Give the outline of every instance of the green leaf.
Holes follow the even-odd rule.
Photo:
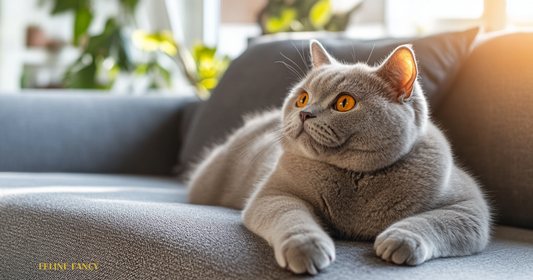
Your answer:
[[[85,53],[88,53],[95,57],[99,55],[106,57],[109,55],[111,47],[113,43],[112,41],[112,37],[115,33],[115,31],[119,28],[113,19],[109,19],[106,24],[104,31],[99,35],[94,36],[90,37],[88,44],[85,50]]]
[[[347,27],[349,22],[350,17],[350,13],[343,13],[345,14],[341,14],[333,15],[330,20],[325,27],[326,30],[334,32],[346,30]]]
[[[217,47],[213,48],[208,47],[201,43],[196,43],[193,48],[193,50],[192,54],[194,59],[197,64],[203,59],[209,58],[213,58],[216,52],[216,48]]]
[[[121,30],[117,28],[112,34],[110,38],[109,53],[110,56],[113,57],[119,67],[129,72],[134,71],[135,67],[134,63],[133,63],[127,48],[129,41],[121,35]]]
[[[191,53],[196,64],[196,85],[200,98],[205,99],[209,97],[210,91],[217,86],[219,80],[231,62],[231,60],[227,55],[221,58],[216,56],[216,48],[211,48],[206,46],[202,43],[196,43]]]
[[[281,32],[289,30],[291,24],[296,18],[298,14],[296,9],[292,8],[282,8],[281,12],[279,17],[272,17],[268,18],[266,24],[266,28],[269,33],[274,33]]]
[[[81,35],[85,34],[93,18],[93,14],[91,12],[88,8],[84,8],[76,11],[74,26],[74,45],[78,46],[78,42]]]
[[[120,0],[120,1],[124,6],[125,7],[127,12],[131,14],[133,14],[137,5],[139,2],[139,0]]]
[[[218,83],[218,80],[214,78],[208,78],[200,81],[200,84],[206,88],[208,90],[210,90],[216,87]]]
[[[154,79],[149,87],[149,89],[159,89],[159,85],[157,84],[155,80]]]
[[[135,70],[134,73],[134,75],[141,76],[146,74],[148,70],[149,66],[149,64],[139,64]]]
[[[93,58],[93,61],[88,65],[75,72],[68,71],[64,79],[64,83],[66,88],[89,89],[93,89],[100,88],[96,82],[96,73],[97,67],[95,62]]]
[[[80,0],[55,0],[54,6],[51,12],[52,15],[54,15],[65,12],[71,10],[75,10],[78,8]]]
[[[322,28],[324,26],[331,20],[332,14],[332,8],[329,0],[321,0],[314,4],[311,9],[309,14],[309,18],[312,25],[318,28]]]
[[[155,66],[158,68],[159,72],[165,81],[167,86],[170,87],[171,85],[171,77],[170,72],[157,63],[155,63]]]

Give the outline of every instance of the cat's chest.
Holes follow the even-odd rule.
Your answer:
[[[314,182],[312,200],[315,208],[333,232],[341,236],[356,239],[370,239],[374,237],[394,222],[411,214],[417,203],[412,197],[411,190],[407,187],[403,187],[404,181],[392,167],[378,171],[367,173],[350,171],[333,168],[325,168],[316,173],[317,176],[311,176]]]
[[[377,171],[369,172],[357,172],[340,168],[326,163],[315,161],[301,157],[285,154],[280,158],[274,176],[287,184],[280,184],[280,191],[287,192],[308,202],[316,214],[333,233],[339,236],[347,238],[368,240],[373,238],[393,223],[422,211],[428,201],[433,195],[435,180],[426,170],[413,168],[411,163],[407,162],[395,164]]]
[[[379,210],[380,206],[385,206],[383,200],[386,200],[392,191],[389,187],[392,180],[383,175],[379,175],[372,173],[368,173],[347,171],[329,170],[331,174],[326,174],[316,181],[321,182],[322,186],[316,186],[315,193],[321,197],[326,216],[333,218],[340,216],[344,218],[354,212],[361,213],[366,212],[370,206],[375,210]]]

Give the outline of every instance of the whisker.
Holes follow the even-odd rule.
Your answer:
[[[326,124],[327,128],[331,129],[330,130],[337,138],[338,139],[340,140],[340,138],[334,130],[334,129],[330,127],[330,126]]]
[[[301,71],[304,76],[305,76],[305,71],[303,71],[299,65],[289,58],[280,52],[280,53],[283,57],[287,59],[291,62]]]
[[[262,148],[261,146],[261,150],[254,155],[252,159],[248,164],[248,166],[252,166],[253,164],[259,157],[261,155],[269,148],[273,145],[279,145],[280,138],[284,135],[280,134],[276,135],[278,133],[273,133],[275,138],[269,141],[270,143],[265,144]]]
[[[306,62],[303,56],[295,45],[293,41],[291,41],[291,42],[298,53],[303,62],[306,67],[307,70],[309,70],[309,67]],[[303,45],[303,40],[302,43]]]
[[[331,135],[330,131],[329,133],[328,130],[325,129],[322,125],[318,125],[320,129],[326,133],[330,136],[331,136]]]
[[[298,82],[300,81],[300,79],[293,77],[286,77],[285,79],[287,80],[288,79]]]
[[[281,145],[277,145],[275,153],[276,155],[276,157],[280,157],[283,153],[283,149]],[[285,137],[283,134],[279,141],[280,144],[282,140],[284,140]]]
[[[235,162],[243,158],[244,157],[253,150],[253,145],[251,145],[248,147],[234,158],[234,162]]]
[[[253,139],[253,143],[249,143],[251,144],[245,148],[241,153],[234,158],[234,162],[235,161],[239,160],[244,157],[248,154],[253,151],[255,142],[256,142],[262,139],[261,137],[256,137]]]
[[[254,138],[236,147],[230,148],[227,150],[237,150],[247,145],[252,144],[257,141],[263,138],[259,137],[254,137]],[[277,128],[277,129],[273,131],[276,132],[281,131],[282,128]],[[266,107],[269,109],[271,108]]]
[[[374,50],[375,46],[375,44],[374,44],[371,51],[369,56],[366,62],[365,63],[365,64],[369,64],[368,63]]]
[[[256,141],[260,139],[259,137],[256,137],[236,147],[230,148],[227,150],[237,150],[243,147]]]
[[[305,55],[304,43],[303,40],[301,45],[302,49],[302,53]],[[308,61],[312,61],[311,55],[311,53],[309,53],[308,57],[307,55]],[[312,62],[311,62],[310,66],[312,67]],[[309,66],[307,66],[307,64],[306,65],[308,68],[309,70]]]
[[[330,141],[330,139],[327,134],[326,134],[318,129],[312,126],[309,126],[311,129],[324,139]]]
[[[356,63],[356,58],[355,51],[353,43],[353,41],[351,41],[352,51],[353,63]]]
[[[300,79],[303,79],[303,77],[290,65],[283,61],[276,61],[276,63],[281,63],[287,67],[290,71]]]
[[[243,150],[238,156],[234,158],[234,162],[239,160],[241,159],[254,150],[255,146],[254,145],[258,140],[262,140],[266,138],[261,136],[263,136],[264,135],[260,135],[249,141],[248,142],[247,144],[251,144]],[[283,135],[282,132],[283,127],[279,127],[274,130],[266,136],[267,141],[273,141],[273,142],[281,135]],[[272,137],[272,140],[267,139]],[[267,148],[268,145],[263,146]],[[241,145],[241,147],[243,146],[245,145]],[[260,150],[260,152],[258,154],[262,152]]]

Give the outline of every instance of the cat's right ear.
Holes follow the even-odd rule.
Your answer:
[[[403,45],[396,48],[382,64],[379,68],[377,74],[391,84],[395,90],[394,99],[399,100],[407,99],[411,96],[418,73],[417,65],[414,53],[412,49],[411,45]]]
[[[318,67],[322,65],[327,65],[332,64],[335,60],[328,53],[325,49],[317,40],[313,39],[311,40],[310,41],[310,45],[311,59],[314,67]]]

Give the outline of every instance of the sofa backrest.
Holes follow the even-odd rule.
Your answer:
[[[133,97],[129,96],[116,96],[92,94],[0,94],[0,172],[68,172],[91,173],[130,173],[160,175],[170,175],[175,164],[183,133],[181,120],[184,119],[185,107],[196,99],[158,96]]]
[[[489,198],[493,203],[496,222],[508,225],[533,229],[533,33],[514,33],[491,38],[480,43],[475,48],[466,62],[450,91],[444,98],[434,113],[436,120],[441,124],[452,143],[455,154],[459,162],[468,169],[481,183]]]
[[[179,171],[187,170],[191,162],[198,161],[204,149],[224,140],[228,133],[242,125],[242,118],[244,114],[280,107],[290,88],[307,69],[310,64],[309,40],[284,40],[256,44],[251,46],[238,58],[232,62],[209,99],[200,106],[194,116],[190,131],[185,138],[184,147],[180,156]],[[353,40],[345,38],[324,38],[320,40],[326,48],[337,59],[351,63],[358,61],[373,65],[382,60],[400,44],[412,44],[417,56],[422,86],[432,106],[436,105],[449,88],[469,53],[471,44],[477,33],[478,29],[471,29],[466,31],[446,33],[419,38],[385,39],[370,41]],[[281,65],[280,61],[284,61],[288,66]]]

